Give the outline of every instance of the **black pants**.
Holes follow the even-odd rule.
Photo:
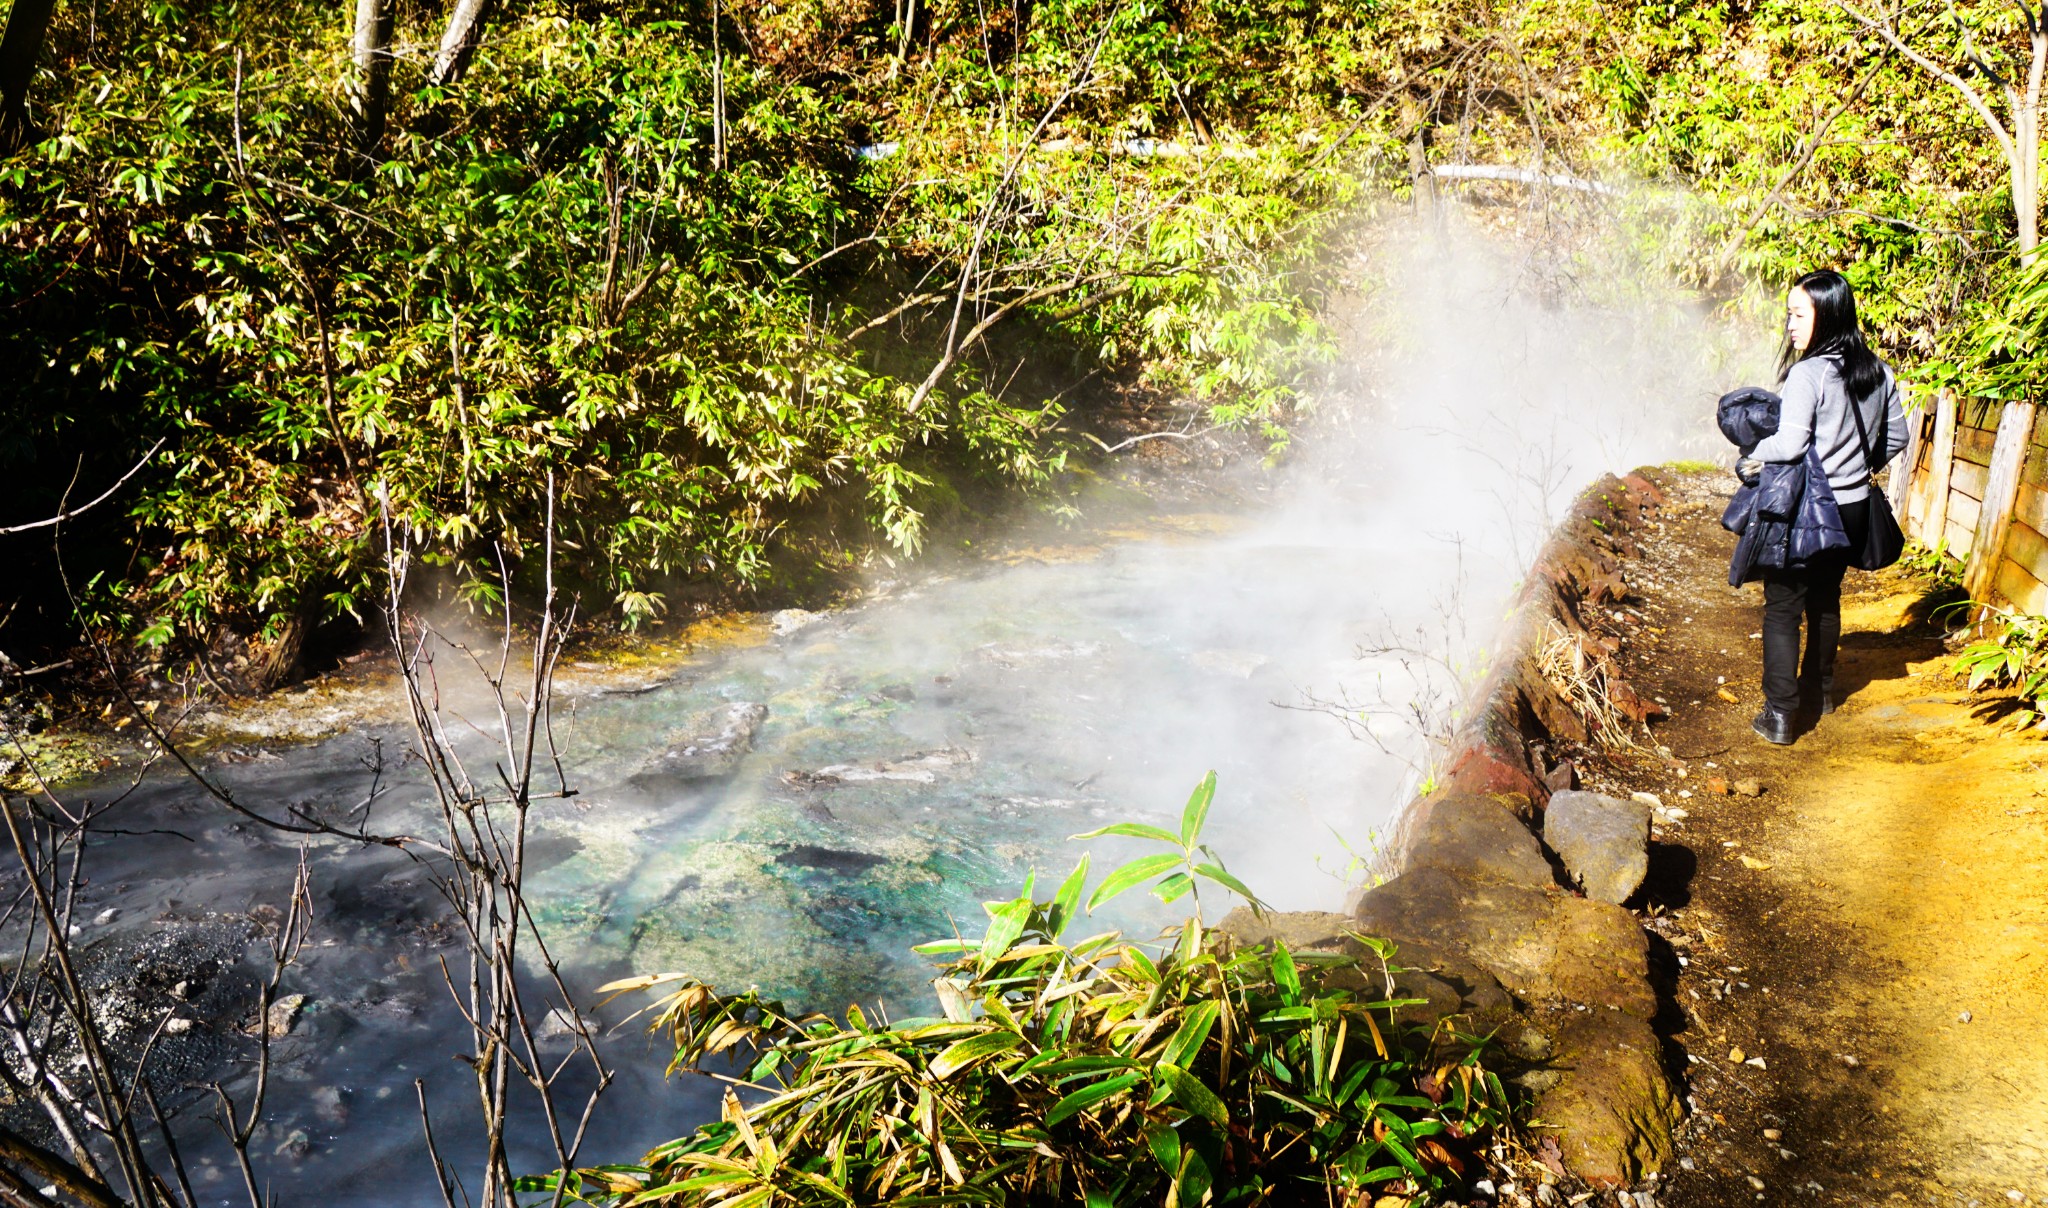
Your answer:
[[[1823,687],[1832,677],[1841,629],[1840,588],[1852,551],[1863,547],[1870,517],[1867,499],[1841,505],[1840,512],[1850,542],[1847,549],[1830,551],[1798,570],[1765,572],[1762,631],[1763,657],[1762,687],[1768,706],[1788,716],[1798,713],[1803,686],[1811,704],[1817,705]],[[1806,623],[1806,646],[1802,662],[1800,626],[1802,615]]]

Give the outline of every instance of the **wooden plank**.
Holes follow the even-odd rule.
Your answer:
[[[1993,458],[1972,543],[1972,556],[1965,569],[1964,586],[1972,599],[1987,599],[2012,521],[2020,475],[2035,423],[2038,405],[2030,401],[2009,401],[2003,405]]]
[[[2028,525],[2038,532],[2048,533],[2048,491],[2022,485],[2016,496],[2014,518]]]
[[[2000,559],[1995,586],[1996,594],[2019,611],[2036,615],[2048,615],[2048,582],[2044,582],[2010,559]]]
[[[1962,401],[1959,407],[1959,427],[1995,432],[1998,423],[1997,404],[1995,400],[1973,397]]]
[[[2036,578],[2048,580],[2048,538],[2031,526],[2015,520],[2011,523],[2002,552],[2003,557],[2025,569]]]
[[[1947,541],[1946,551],[1950,556],[1960,559],[1966,559],[1970,551],[1969,547],[1973,536],[1973,527],[1964,525],[1952,517],[1942,537]]]
[[[2048,446],[2036,443],[2030,446],[2027,460],[2021,476],[2022,483],[2048,490]],[[2048,430],[2048,424],[2041,423],[2037,420],[2036,434]]]
[[[1974,533],[1980,520],[1982,506],[1979,501],[1959,492],[1951,492],[1947,517],[1950,532],[1960,527],[1966,534]],[[1973,544],[1967,537],[1959,546],[1951,540],[1949,552],[1959,557]]]
[[[1953,492],[1980,502],[1984,497],[1985,487],[1990,474],[1989,467],[1958,459],[1953,465],[1951,473],[1951,488]]]
[[[1890,468],[1887,486],[1887,499],[1903,531],[1910,533],[1910,504],[1913,486],[1920,477],[1919,465],[1921,453],[1925,440],[1926,417],[1918,412],[1907,416],[1907,444]]]
[[[1928,506],[1923,518],[1920,539],[1923,544],[1932,546],[1940,543],[1947,530],[1947,510],[1950,496],[1949,481],[1952,470],[1957,403],[1950,391],[1940,391],[1934,403],[1934,417],[1928,481]]]
[[[1996,438],[1995,431],[1959,426],[1957,430],[1954,456],[1959,460],[1987,467],[1991,464]]]

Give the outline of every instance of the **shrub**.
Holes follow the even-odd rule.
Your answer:
[[[649,1153],[642,1164],[586,1169],[527,1181],[528,1190],[566,1189],[585,1204],[751,1205],[877,1202],[1095,1205],[1296,1202],[1370,1203],[1374,1190],[1430,1191],[1462,1172],[1472,1139],[1510,1119],[1503,1086],[1481,1063],[1482,1043],[1447,1030],[1400,1025],[1391,974],[1392,945],[1361,937],[1362,955],[1294,954],[1282,944],[1239,946],[1201,921],[1198,887],[1206,881],[1260,904],[1198,841],[1215,783],[1212,772],[1190,798],[1179,834],[1132,823],[1092,831],[1157,841],[1169,850],[1125,863],[1087,895],[1088,911],[1149,880],[1161,900],[1195,899],[1195,915],[1151,945],[1110,932],[1070,942],[1062,937],[1081,912],[1089,862],[1084,858],[1048,901],[1035,898],[1031,881],[1015,900],[988,904],[990,924],[980,940],[947,940],[918,950],[950,956],[935,984],[944,1015],[887,1022],[849,1006],[845,1022],[793,1013],[753,992],[727,996],[678,974],[614,982],[609,991],[662,990],[653,1027],[675,1039],[673,1070],[701,1071],[710,1059],[755,1046],[747,1081],[760,1097],[727,1092],[722,1118]]]

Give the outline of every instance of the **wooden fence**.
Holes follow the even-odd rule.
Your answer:
[[[1965,586],[1972,600],[2011,606],[2030,614],[2048,614],[2048,417],[2037,403],[1959,398],[1944,394],[1909,423],[1909,443],[1892,473],[1888,495],[1907,535],[1930,547],[1940,545],[1965,563]]]

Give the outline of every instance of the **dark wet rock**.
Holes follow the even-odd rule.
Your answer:
[[[887,862],[886,858],[868,853],[803,844],[799,844],[777,855],[774,862],[787,866],[798,866],[844,874],[857,874]]]
[[[1559,1001],[1617,1008],[1647,1020],[1655,1013],[1655,998],[1648,982],[1647,939],[1632,915],[1617,907],[1548,890],[1459,878],[1435,867],[1412,869],[1362,896],[1354,914],[1360,929],[1406,946],[1441,947],[1489,972],[1518,997],[1536,1003]]]
[[[1538,888],[1553,886],[1555,879],[1534,835],[1508,808],[1492,800],[1472,795],[1452,795],[1422,801],[1413,806],[1406,824],[1407,839],[1406,868],[1436,868],[1458,875]]]
[[[346,1123],[349,1116],[348,1095],[343,1089],[330,1085],[316,1087],[309,1097],[310,1104],[318,1118],[330,1124],[341,1125]]]
[[[754,739],[768,715],[767,706],[754,702],[743,702],[732,705],[710,717],[706,724],[674,742],[642,769],[640,776],[688,780],[717,778],[732,775],[741,760],[752,748]]]
[[[1626,901],[1640,887],[1648,871],[1651,807],[1645,803],[1576,790],[1554,794],[1544,814],[1544,841],[1557,853],[1569,873],[1591,899],[1616,904]]]
[[[903,703],[913,702],[917,699],[914,687],[905,683],[890,683],[882,686],[871,694],[874,699]]]
[[[792,771],[784,774],[784,782],[800,788],[823,787],[846,783],[889,782],[933,784],[941,773],[973,762],[975,757],[971,751],[950,747],[865,763],[831,765],[811,771]]]
[[[1624,1012],[1597,1008],[1569,1013],[1558,1023],[1554,1037],[1556,1055],[1549,1068],[1560,1076],[1538,1097],[1534,1116],[1556,1127],[1563,1159],[1575,1174],[1598,1187],[1628,1186],[1671,1161],[1673,1131],[1680,1118],[1680,1107],[1662,1066],[1660,1041],[1647,1023]]]

